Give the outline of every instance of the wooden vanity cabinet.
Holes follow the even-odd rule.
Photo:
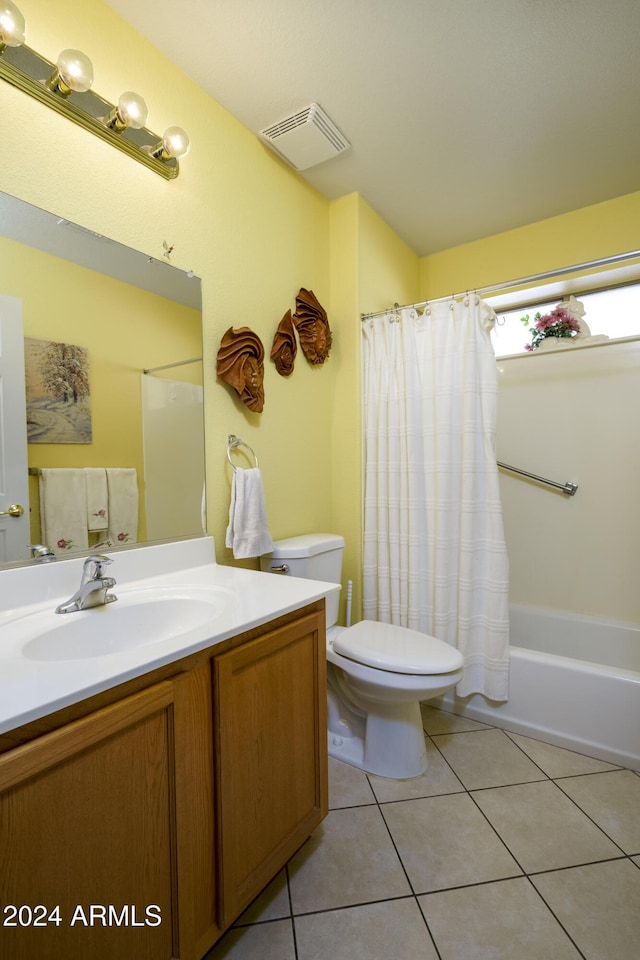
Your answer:
[[[0,960],[131,960],[199,960],[319,824],[327,811],[324,605],[323,600],[62,712],[65,722],[37,722],[38,736],[17,731],[0,740]]]
[[[217,818],[220,926],[227,927],[254,898],[303,843],[327,813],[326,704],[326,658],[324,623],[320,624],[317,615],[310,614],[213,658],[215,755],[215,785]]]
[[[178,956],[177,862],[173,724],[178,686],[167,680],[51,732],[0,756],[0,956],[5,960],[59,960],[65,958],[168,960]]]

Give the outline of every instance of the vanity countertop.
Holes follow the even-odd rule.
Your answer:
[[[129,592],[193,587],[197,591],[215,590],[225,600],[209,620],[170,638],[97,656],[84,656],[80,659],[29,660],[9,638],[12,631],[2,629],[23,616],[54,610],[57,603],[64,601],[77,587],[83,559],[36,567],[3,571],[0,575],[2,598],[0,602],[0,734],[204,649],[322,598],[339,589],[339,585],[270,574],[217,564],[212,561],[213,547],[211,537],[191,541],[141,548],[114,554],[110,570],[117,582],[112,592],[125,598]],[[91,644],[91,617],[107,618],[119,605],[115,604],[64,615],[65,618],[84,617],[87,624],[86,643]],[[64,617],[54,615],[57,623]]]

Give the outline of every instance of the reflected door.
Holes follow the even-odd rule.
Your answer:
[[[28,494],[24,353],[21,301],[17,298],[0,294],[0,514],[0,563],[12,562],[29,559],[29,507]],[[23,508],[22,515],[12,516],[7,513],[15,505]]]

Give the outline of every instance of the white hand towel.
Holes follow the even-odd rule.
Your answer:
[[[237,468],[234,474],[228,524],[225,541],[226,546],[233,549],[233,556],[237,559],[253,558],[272,551],[273,543],[267,524],[265,500],[261,472],[259,468],[243,469]]]
[[[108,492],[106,470],[102,468],[84,468],[87,491],[87,527],[89,531],[105,531],[109,528],[108,505]]]
[[[51,547],[57,555],[68,555],[75,552],[88,550],[87,511],[87,496],[86,481],[83,469],[59,468],[61,469],[42,469],[39,479],[41,541]]]
[[[108,538],[114,546],[125,543],[136,543],[138,536],[138,498],[137,475],[135,468],[106,468],[108,492],[108,507],[109,517]]]

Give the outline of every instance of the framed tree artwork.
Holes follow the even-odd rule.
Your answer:
[[[92,443],[88,351],[84,348],[76,345],[44,340],[25,338],[25,365],[27,420],[27,438],[29,443]]]

